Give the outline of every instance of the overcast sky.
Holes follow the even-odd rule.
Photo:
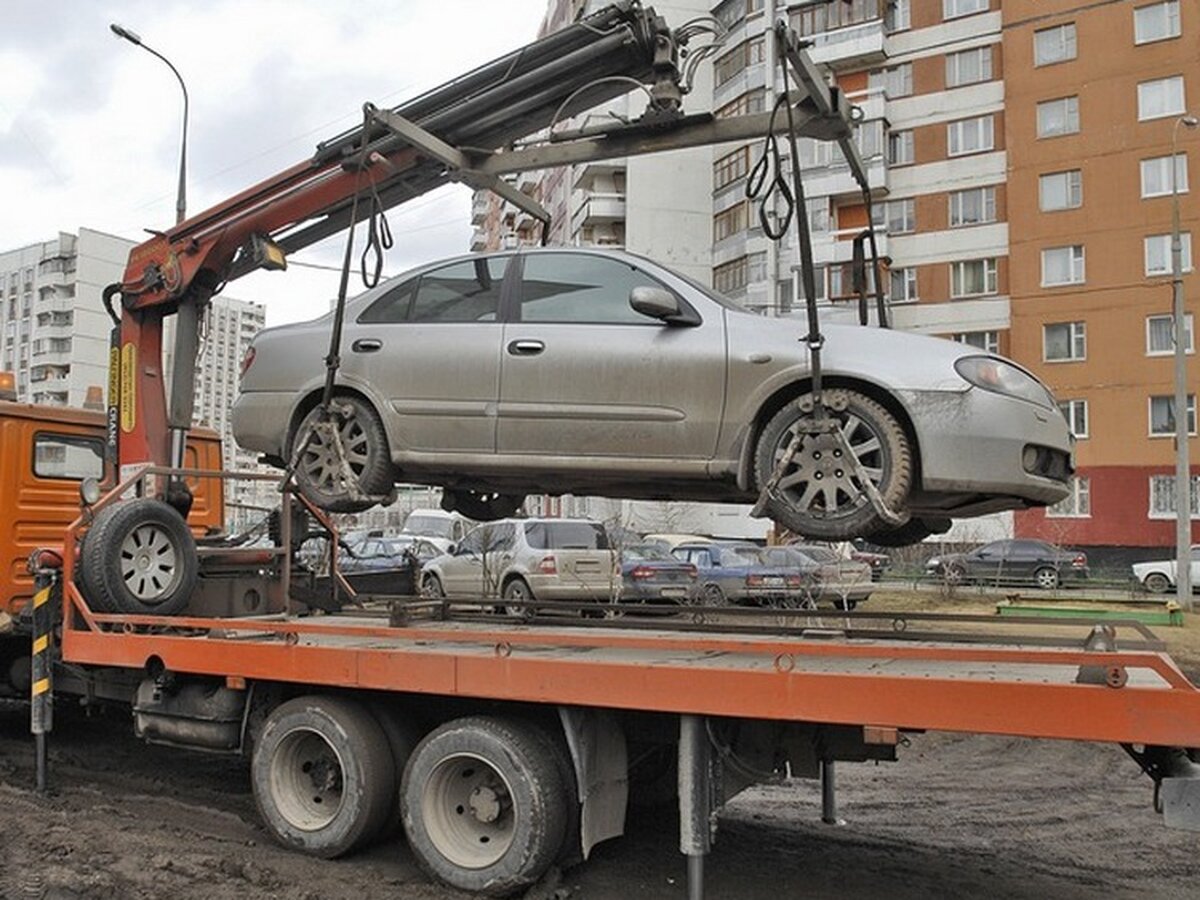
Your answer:
[[[134,31],[179,69],[190,94],[187,197],[191,215],[310,156],[316,143],[360,123],[363,101],[391,107],[534,39],[547,0],[356,0],[352,4],[322,0],[116,0],[107,3],[0,0],[0,198],[0,250],[12,249],[86,227],[136,240],[174,223],[182,101],[178,84],[162,61],[111,34],[110,21]],[[392,210],[388,216],[397,241],[384,270],[393,275],[417,263],[467,250],[471,233],[468,189],[453,185]],[[324,313],[337,287],[337,273],[295,267],[284,273],[259,273],[229,285],[227,295],[267,303],[269,325]],[[339,265],[344,234],[295,255],[295,261]],[[356,275],[351,291],[362,290]]]

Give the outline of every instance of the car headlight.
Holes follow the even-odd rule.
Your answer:
[[[989,356],[971,356],[961,358],[954,363],[958,374],[971,384],[986,390],[1022,399],[1053,410],[1056,405],[1053,397],[1045,386],[1035,378],[1014,364]]]

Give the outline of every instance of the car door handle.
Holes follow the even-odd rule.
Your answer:
[[[362,353],[373,352],[382,349],[383,344],[381,340],[375,339],[358,339],[352,343],[351,348],[354,352]]]
[[[541,341],[528,339],[518,339],[510,342],[507,347],[508,353],[517,356],[532,356],[537,355],[543,352],[545,348],[545,344]]]

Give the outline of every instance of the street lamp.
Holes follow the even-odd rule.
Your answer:
[[[145,50],[161,60],[168,66],[178,81],[183,94],[183,115],[178,188],[176,206],[176,224],[182,222],[186,216],[186,165],[188,110],[188,94],[186,86],[178,70],[165,56],[145,44],[138,34],[113,22],[109,27],[117,37],[124,39]]]
[[[1200,121],[1192,115],[1182,115],[1175,120],[1172,130],[1170,168],[1171,172],[1172,220],[1171,250],[1174,347],[1174,400],[1176,455],[1176,576],[1177,598],[1180,607],[1189,611],[1193,609],[1191,566],[1191,531],[1189,433],[1187,407],[1186,322],[1182,273],[1182,247],[1177,170],[1177,140],[1180,125],[1195,129]]]

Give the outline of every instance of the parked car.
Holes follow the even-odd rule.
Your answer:
[[[1175,589],[1177,576],[1177,565],[1175,559],[1152,561],[1132,564],[1134,578],[1150,593],[1163,593]],[[1200,588],[1200,545],[1193,545],[1190,552],[1191,582],[1193,590]]]
[[[890,568],[891,560],[888,554],[866,549],[860,539],[852,543],[849,555],[852,560],[866,563],[871,568],[871,576],[873,581],[881,581],[885,572]]]
[[[697,567],[691,563],[682,561],[655,543],[628,545],[621,550],[621,584],[620,601],[660,602],[664,601],[685,602],[694,598],[698,581]]]
[[[525,615],[528,601],[608,601],[616,596],[621,582],[615,550],[610,547],[604,525],[587,519],[505,519],[480,525],[466,534],[451,554],[442,554],[425,564],[421,584],[424,596],[466,600],[494,598],[511,602],[498,604],[513,615]]]
[[[414,509],[407,516],[401,530],[402,535],[419,536],[428,540],[444,552],[451,552],[454,546],[470,529],[475,523],[458,513],[437,509]]]
[[[765,511],[795,533],[827,541],[867,535],[874,544],[908,544],[945,527],[949,518],[1050,504],[1065,498],[1071,470],[1071,436],[1050,391],[1023,367],[965,344],[898,330],[835,324],[824,326],[824,403],[832,430],[814,431],[805,320],[762,317],[650,260],[619,251],[561,247],[477,254],[422,266],[365,292],[347,305],[335,409],[340,441],[310,427],[318,420],[332,317],[267,329],[257,334],[247,356],[231,423],[238,443],[282,467],[304,440],[296,476],[307,497],[329,510],[350,511],[374,504],[399,481],[441,485],[445,505],[481,521],[512,515],[528,492],[753,503],[779,468]],[[865,478],[903,523],[890,524],[867,498]],[[346,483],[339,446],[358,483],[356,492]]]
[[[698,602],[707,605],[743,604],[788,607],[800,607],[805,601],[804,580],[800,573],[788,567],[768,563],[763,558],[759,546],[744,544],[724,544],[716,542],[682,543],[671,552],[677,558],[697,567],[699,581]]]
[[[926,565],[926,574],[950,583],[978,582],[1005,585],[1029,584],[1044,589],[1054,589],[1064,583],[1085,580],[1089,574],[1087,555],[1079,551],[1060,548],[1045,541],[1029,539],[1005,539],[988,543],[968,553],[948,554],[931,558]]]
[[[769,547],[760,552],[768,563],[792,568],[803,577],[806,596],[816,603],[828,603],[838,608],[851,610],[869,598],[874,589],[870,566],[863,562],[841,557],[831,548],[814,545],[795,544]]]
[[[410,565],[415,562],[419,565],[441,554],[442,550],[429,540],[412,536],[401,535],[396,537],[365,537],[354,543],[346,543],[339,553],[338,568],[344,574],[388,570]]]

